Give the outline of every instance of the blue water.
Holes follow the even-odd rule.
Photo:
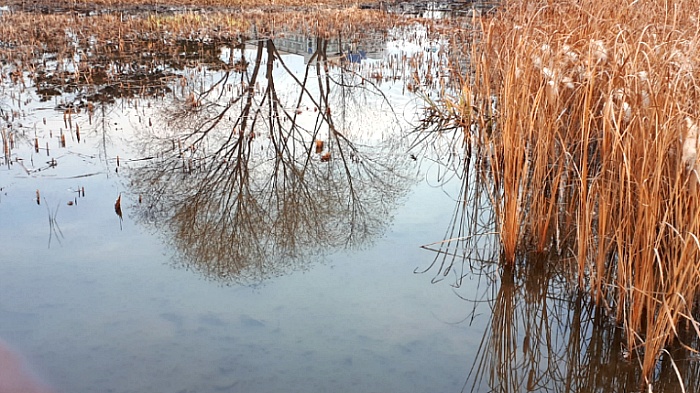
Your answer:
[[[158,232],[138,224],[128,217],[128,199],[124,198],[125,214],[121,228],[113,207],[119,187],[117,178],[100,175],[79,180],[87,195],[79,198],[77,205],[55,204],[72,198],[69,190],[77,180],[41,180],[50,190],[45,191],[47,201],[38,206],[34,199],[35,189],[17,180],[0,202],[0,321],[0,336],[22,351],[47,382],[61,392],[280,392],[336,392],[459,391],[465,380],[473,349],[482,335],[486,317],[472,326],[460,322],[469,312],[469,306],[455,296],[449,285],[431,285],[429,274],[414,274],[414,268],[427,266],[434,256],[418,246],[440,239],[453,205],[443,190],[418,184],[399,207],[385,234],[362,251],[332,251],[316,260],[307,269],[251,285],[226,285],[203,278],[199,273],[172,267],[173,250],[168,248]],[[54,211],[62,236],[54,234],[50,245],[49,210]]]

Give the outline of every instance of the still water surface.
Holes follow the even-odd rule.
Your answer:
[[[33,89],[7,90],[32,99],[21,118],[9,123],[18,136],[12,164],[2,168],[0,207],[0,256],[0,336],[22,351],[50,385],[63,392],[319,392],[460,391],[467,370],[487,318],[471,324],[460,323],[471,310],[447,285],[430,285],[430,275],[414,274],[414,269],[427,266],[433,255],[418,246],[441,238],[456,197],[419,179],[437,176],[437,171],[410,158],[407,150],[395,151],[392,160],[401,160],[401,173],[373,174],[362,184],[362,174],[353,172],[357,199],[344,202],[365,209],[354,217],[312,216],[322,228],[330,221],[338,231],[357,230],[352,224],[359,222],[369,233],[340,239],[319,238],[320,250],[311,236],[300,236],[294,253],[255,253],[261,265],[283,264],[285,268],[244,280],[219,279],[198,262],[192,264],[183,248],[204,249],[200,240],[178,245],[161,213],[141,214],[149,200],[174,196],[163,209],[177,211],[173,203],[189,204],[189,188],[179,197],[171,187],[148,176],[154,168],[167,171],[168,157],[143,165],[137,161],[144,144],[145,118],[156,120],[158,110],[175,105],[168,99],[151,101],[140,113],[136,99],[101,105],[90,120],[85,110],[70,119],[82,127],[80,142],[72,132],[65,148],[60,146],[58,131],[68,133],[60,103],[81,96],[67,93],[41,103]],[[361,154],[375,154],[379,147],[409,128],[404,119],[384,121],[375,109],[387,100],[376,95],[368,99],[355,93],[356,105],[348,107],[366,115],[344,115],[344,128],[368,131],[355,153],[369,164],[377,161]],[[403,111],[412,101],[400,92],[400,83],[382,88]],[[193,85],[216,83],[223,74],[188,71]],[[296,76],[305,72],[304,56],[288,54],[282,59]],[[375,190],[387,176],[400,180],[402,189],[389,195]],[[290,71],[275,71],[275,82],[282,93],[290,96]],[[133,181],[145,182],[156,185],[152,195],[131,190]],[[311,193],[328,193],[328,178],[320,177]],[[330,174],[333,188],[344,190],[348,179]],[[269,165],[268,157],[250,157],[250,167]],[[268,223],[261,217],[245,217],[264,232]],[[330,198],[312,199],[307,202],[341,205]],[[121,195],[122,218],[115,214],[115,200]],[[226,198],[224,190],[213,187],[213,199]],[[254,183],[251,192],[277,192]],[[160,136],[181,131],[175,127],[162,127]],[[40,139],[41,151],[33,151],[34,134]],[[314,165],[324,170],[334,163],[317,161]],[[254,148],[269,149],[269,139]],[[205,184],[183,176],[179,181]],[[231,254],[247,250],[233,245]],[[242,52],[255,60],[255,51]],[[395,168],[383,164],[369,169]],[[352,214],[340,208],[336,214]],[[298,259],[287,266],[286,258]],[[223,60],[231,54],[222,49]],[[392,131],[392,138],[380,136]]]
[[[391,229],[365,251],[331,253],[307,270],[272,279],[255,286],[222,286],[187,270],[171,268],[171,251],[163,247],[159,237],[137,226],[127,218],[121,231],[111,208],[113,194],[86,196],[74,210],[61,206],[58,217],[64,237],[61,244],[47,248],[48,226],[44,207],[33,204],[32,198],[3,197],[3,214],[26,212],[15,226],[3,220],[2,239],[10,239],[3,248],[1,303],[2,336],[24,351],[53,385],[66,392],[279,391],[458,391],[465,376],[465,370],[483,327],[454,324],[465,317],[468,307],[445,286],[430,285],[428,277],[413,274],[413,269],[426,263],[426,252],[416,248],[425,239],[441,235],[440,220],[450,209],[421,209],[441,194],[414,193],[398,211]],[[35,211],[20,208],[24,203]]]

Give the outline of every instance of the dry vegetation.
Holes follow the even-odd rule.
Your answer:
[[[317,1],[295,0],[267,0],[263,1],[251,0],[174,0],[160,1],[126,0],[60,0],[48,2],[44,0],[11,0],[3,3],[13,9],[24,11],[59,12],[73,11],[83,13],[88,12],[95,12],[99,13],[121,11],[173,10],[177,9],[181,11],[189,9],[203,10],[226,9],[239,11],[245,9],[285,10],[294,9],[333,9],[353,7],[374,8],[379,7],[379,0],[352,1],[348,0],[321,0]]]
[[[10,12],[3,12],[0,18],[0,57],[9,67],[5,68],[3,77],[21,82],[21,74],[33,79],[52,78],[44,81],[68,87],[86,86],[90,89],[98,85],[132,95],[145,87],[151,90],[162,90],[162,82],[170,76],[163,68],[199,67],[198,59],[190,59],[182,53],[217,52],[217,46],[236,46],[249,39],[255,40],[281,37],[289,33],[313,36],[361,39],[365,33],[375,34],[399,23],[408,24],[415,22],[412,18],[404,18],[374,9],[365,9],[355,3],[335,2],[280,2],[275,5],[242,3],[232,7],[223,1],[204,8],[205,3],[198,2],[196,7],[177,1],[162,3],[132,1],[107,3],[93,2],[10,2]],[[138,72],[138,81],[126,72]],[[377,2],[369,1],[363,4],[373,5]]]
[[[283,31],[298,31],[313,34],[329,34],[341,31],[360,31],[364,28],[375,26],[386,26],[391,24],[388,14],[350,8],[307,11],[266,12],[256,9],[237,12],[191,12],[156,14],[146,13],[127,15],[112,13],[86,17],[75,14],[41,14],[17,12],[3,16],[3,22],[0,27],[6,53],[12,50],[12,56],[16,57],[19,51],[34,51],[63,52],[77,46],[86,47],[88,42],[98,47],[103,46],[127,45],[134,42],[153,39],[166,42],[179,39],[202,40],[228,39],[251,34],[251,28],[255,25],[257,35],[262,38],[269,38]],[[71,37],[67,37],[67,32],[72,33]]]
[[[504,261],[513,266],[523,252],[532,250],[553,255],[569,256],[575,270],[580,288],[587,290],[598,305],[607,309],[626,330],[626,347],[637,356],[649,383],[660,355],[667,345],[685,345],[679,338],[680,328],[700,333],[695,319],[700,281],[700,203],[698,183],[698,136],[700,81],[698,54],[700,0],[670,2],[565,0],[561,1],[509,1],[494,18],[482,21],[483,38],[468,51],[472,68],[459,74],[464,84],[460,93],[449,98],[442,108],[443,115],[462,123],[469,145],[481,152],[480,160],[488,169],[489,194],[496,213]]]
[[[14,63],[26,63],[41,53],[71,54],[78,48],[90,48],[90,52],[128,52],[132,49],[144,51],[138,46],[144,41],[160,41],[165,49],[174,40],[210,41],[243,38],[272,38],[287,31],[320,36],[344,33],[350,34],[377,29],[386,29],[397,23],[411,23],[411,18],[400,18],[379,10],[379,0],[368,0],[363,2],[335,0],[309,2],[302,0],[274,0],[269,2],[216,0],[207,1],[171,0],[160,2],[137,0],[111,1],[39,1],[11,1],[6,3],[10,10],[2,13],[0,27],[0,57]]]

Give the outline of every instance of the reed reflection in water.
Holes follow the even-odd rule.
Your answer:
[[[569,291],[560,273],[552,270],[544,257],[532,256],[527,263],[511,271],[492,272],[500,278],[489,286],[493,296],[487,302],[492,313],[489,326],[484,333],[474,363],[470,367],[463,391],[470,392],[640,392],[643,388],[638,359],[631,358],[624,350],[624,332],[602,309],[592,304],[584,293]],[[698,362],[689,351],[676,351],[673,355],[674,363],[669,356],[664,356],[655,373],[654,392],[682,392],[676,372],[682,373],[686,391],[696,391],[699,374]],[[688,331],[685,338],[691,337],[692,332]]]
[[[624,329],[615,322],[606,309],[595,305],[585,291],[580,291],[572,283],[571,263],[556,253],[524,253],[511,270],[499,261],[500,250],[487,200],[483,198],[483,188],[489,186],[479,174],[480,161],[477,154],[458,157],[452,156],[440,163],[444,167],[441,179],[447,182],[455,179],[461,183],[450,223],[445,233],[445,240],[422,246],[434,252],[432,263],[417,272],[434,274],[433,282],[446,281],[455,287],[455,293],[469,304],[469,316],[461,323],[471,323],[487,315],[489,321],[475,355],[475,362],[468,366],[463,392],[644,392],[639,358],[625,349]],[[697,391],[700,372],[697,354],[680,346],[664,353],[654,373],[654,392],[682,392]],[[685,331],[679,332],[682,342],[691,347],[697,344],[697,336],[692,326],[685,326]],[[440,149],[450,148],[445,141],[436,138],[431,145]],[[461,285],[466,281],[478,280],[478,285]],[[685,387],[679,385],[679,375]]]

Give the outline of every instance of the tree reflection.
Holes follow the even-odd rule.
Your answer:
[[[443,134],[418,142],[413,145],[426,143],[428,155],[436,157],[435,161],[441,169],[437,181],[444,187],[450,187],[453,182],[459,182],[459,188],[455,196],[456,202],[448,225],[442,240],[421,246],[435,253],[432,262],[424,268],[415,270],[421,273],[434,272],[433,283],[441,281],[450,274],[454,278],[452,284],[456,287],[461,286],[463,279],[476,273],[492,270],[497,259],[499,242],[493,214],[487,192],[489,185],[483,175],[481,169],[485,164],[478,153],[473,154],[468,144],[465,152],[455,141],[459,139],[445,130]],[[454,191],[445,191],[452,196]]]
[[[306,66],[287,64],[272,39],[263,39],[248,43],[237,43],[221,50],[229,65],[221,71],[192,70],[178,80],[174,89],[174,104],[166,103],[150,132],[142,133],[140,142],[145,155],[155,158],[130,173],[133,190],[146,196],[139,216],[170,227],[181,264],[218,280],[252,282],[306,267],[312,256],[340,248],[359,247],[378,236],[386,225],[393,207],[406,191],[409,181],[405,175],[407,160],[401,156],[401,139],[396,137],[398,123],[380,90],[361,77],[341,67],[334,66],[326,53],[328,40],[318,39],[313,53]],[[340,101],[349,96],[354,97],[356,106],[346,101],[342,112]]]

